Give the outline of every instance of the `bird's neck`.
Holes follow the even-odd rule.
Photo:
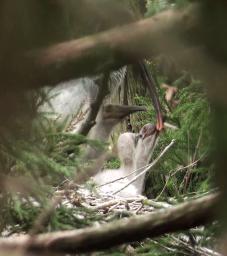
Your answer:
[[[89,134],[89,138],[92,139],[96,140],[107,141],[114,126],[114,124],[110,124],[106,122],[102,121],[100,121],[95,124],[95,125],[91,130]]]
[[[107,141],[112,130],[114,126],[115,125],[110,125],[109,123],[105,123],[105,122],[100,121],[95,124],[95,125],[91,130],[88,137],[92,140],[97,140],[102,142],[106,142]],[[91,147],[92,146],[88,146],[86,151],[86,159],[92,160],[102,157],[104,152],[103,149]],[[102,161],[100,160],[99,168],[100,167],[101,168],[104,162],[105,157],[104,156]]]
[[[135,158],[136,163],[136,167],[137,171],[135,172],[134,177],[138,175],[138,174],[142,174],[139,178],[138,177],[134,183],[139,193],[142,194],[144,188],[145,178],[146,173],[143,174],[140,173],[143,172],[146,167],[145,167],[149,162],[151,155],[150,148],[149,148],[145,146],[143,141],[142,140],[140,140],[137,146]]]
[[[126,165],[122,163],[120,167],[121,171],[122,169],[124,173],[123,176],[124,176],[128,175],[135,170],[135,165],[131,164],[132,165]]]

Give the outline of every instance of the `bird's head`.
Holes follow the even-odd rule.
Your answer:
[[[156,125],[149,123],[145,125],[141,128],[141,129],[139,133],[141,138],[144,139],[150,136],[157,136],[159,132],[156,127]]]
[[[141,129],[139,133],[139,141],[137,147],[141,148],[137,150],[142,150],[146,155],[146,151],[148,155],[148,153],[152,153],[156,145],[158,137],[159,137],[159,131],[156,126],[156,125],[149,123],[145,125],[141,128]]]
[[[122,120],[127,116],[133,113],[140,111],[146,111],[146,108],[142,106],[138,106],[134,105],[130,106],[131,105],[119,105],[109,104],[103,106],[101,112],[100,110],[100,114],[97,119],[100,121],[102,120],[103,122],[108,123],[113,126],[120,122]]]

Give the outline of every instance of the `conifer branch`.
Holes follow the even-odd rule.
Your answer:
[[[188,202],[182,203],[176,206],[159,210],[153,213],[141,216],[136,216],[106,224],[98,227],[93,227],[71,231],[65,231],[49,233],[41,235],[33,236],[32,239],[28,236],[24,236],[0,239],[0,251],[7,251],[26,250],[34,255],[47,252],[52,253],[78,253],[106,249],[124,243],[136,241],[144,239],[147,237],[156,237],[168,233],[187,229],[206,224],[216,219],[216,212],[219,199],[219,193],[213,193],[211,194]]]
[[[156,48],[162,41],[162,52],[166,46],[166,52],[172,51],[170,41],[163,45],[166,40],[165,30],[170,34],[175,31],[175,26],[176,22],[182,22],[185,13],[170,10],[162,14],[136,22],[93,35],[82,38],[56,44],[47,48],[34,50],[24,53],[17,53],[12,60],[12,64],[7,66],[7,72],[3,73],[2,80],[4,85],[10,87],[40,87],[46,85],[54,85],[62,81],[80,77],[87,75],[91,75],[103,73],[120,67],[127,64],[136,62],[147,57],[151,56],[155,53],[159,54],[160,50]],[[174,48],[177,49],[178,45]]]

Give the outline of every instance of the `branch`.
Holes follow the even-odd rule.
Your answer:
[[[140,177],[150,170],[153,166],[155,166],[158,162],[173,145],[174,145],[175,141],[176,140],[172,140],[170,144],[167,146],[165,148],[155,160],[144,170],[137,175],[131,180],[126,184],[118,190],[113,193],[114,194],[116,194],[123,190],[123,189],[127,187],[135,181]]]
[[[31,240],[29,236],[24,236],[0,239],[0,251],[26,249],[30,252],[39,254],[47,252],[60,253],[75,253],[106,249],[123,243],[141,240],[147,237],[154,237],[162,235],[166,233],[174,232],[191,228],[199,225],[203,225],[215,220],[216,210],[220,196],[218,193],[214,193],[207,196],[187,202],[179,204],[178,206],[168,208],[164,210],[160,210],[153,213],[141,216],[137,216],[113,222],[97,227],[93,227],[72,231],[64,231],[34,236]]]
[[[178,127],[167,122],[164,122],[164,126],[165,128],[169,128],[174,130],[178,130],[179,128]]]
[[[8,88],[26,87],[30,88],[39,87],[45,85],[53,85],[66,80],[79,77],[103,73],[107,71],[115,69],[119,67],[153,55],[154,54],[173,52],[173,48],[177,51],[179,44],[175,43],[176,29],[176,23],[182,24],[182,20],[184,20],[184,13],[176,11],[170,10],[151,18],[146,19],[127,25],[112,29],[111,30],[82,38],[64,42],[43,49],[39,49],[24,53],[12,54],[13,58],[8,60],[1,77],[3,83],[0,83]],[[186,24],[180,30],[184,31]]]
[[[196,164],[200,161],[201,161],[202,158],[204,158],[204,154],[203,156],[191,163],[185,166],[182,166],[176,169],[177,170],[172,170],[168,173],[170,173],[169,176],[168,176],[164,186],[162,190],[158,196],[157,196],[155,200],[158,200],[162,195],[166,188],[171,177],[175,176],[177,173],[183,170],[196,166]]]
[[[92,104],[91,102],[90,111],[87,118],[83,124],[82,125],[78,133],[82,134],[82,135],[86,136],[92,127],[94,126],[97,115],[105,97],[108,93],[109,72],[108,72],[104,74],[104,75],[101,86],[99,86],[97,95],[95,100]]]
[[[152,167],[153,165],[153,163],[149,163],[151,164],[146,165],[134,170],[128,174],[120,177],[121,178],[117,178],[110,181],[97,186],[98,187],[102,187],[116,182],[127,178],[136,173],[140,170],[141,170],[148,167]]]

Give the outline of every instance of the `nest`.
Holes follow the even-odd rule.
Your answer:
[[[98,191],[92,187],[88,188],[86,185],[81,186],[73,184],[68,186],[67,185],[68,189],[57,189],[55,193],[56,195],[61,197],[61,204],[65,207],[73,208],[78,207],[78,210],[81,209],[80,214],[79,212],[80,218],[87,217],[87,211],[95,212],[99,217],[101,223],[110,221],[108,220],[113,220],[113,218],[120,218],[127,217],[135,215],[140,215],[152,212],[158,209],[164,208],[171,207],[171,204],[164,202],[157,202],[146,197],[141,195],[130,197],[123,197]]]

